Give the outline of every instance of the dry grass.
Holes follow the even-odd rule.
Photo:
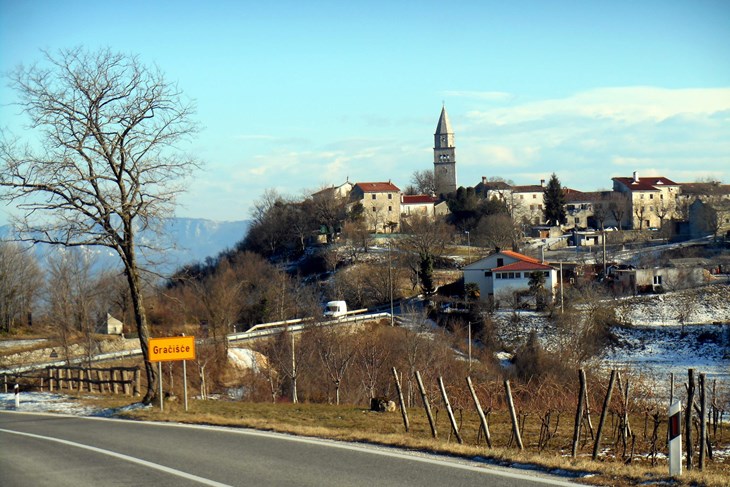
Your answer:
[[[609,440],[605,446],[607,453],[595,462],[591,460],[592,440],[582,442],[578,458],[570,458],[571,432],[570,418],[564,419],[553,442],[542,453],[536,450],[536,420],[527,419],[524,438],[526,451],[519,451],[509,444],[510,424],[506,415],[494,414],[490,415],[490,428],[495,448],[487,449],[483,438],[478,438],[477,430],[479,423],[475,415],[465,412],[461,418],[461,434],[464,440],[464,445],[458,444],[452,434],[444,411],[439,412],[437,423],[440,438],[432,439],[425,415],[421,409],[409,409],[410,432],[405,434],[400,413],[375,413],[361,407],[314,404],[281,404],[190,400],[187,413],[179,402],[168,402],[163,413],[156,407],[125,411],[119,415],[131,419],[191,423],[250,428],[307,436],[347,441],[379,444],[469,458],[478,457],[503,465],[509,465],[525,463],[542,467],[547,471],[562,471],[578,476],[577,481],[595,485],[623,486],[660,484],[669,481],[666,459],[659,459],[657,466],[651,466],[648,458],[636,455],[630,465],[626,465],[619,455],[615,455]],[[708,461],[704,472],[692,471],[677,479],[672,485],[717,487],[730,485],[730,460],[726,458]],[[129,398],[86,398],[80,399],[105,408],[117,408],[131,403]],[[637,438],[637,451],[641,451],[638,445],[641,431],[635,431]],[[641,424],[637,417],[633,424]]]

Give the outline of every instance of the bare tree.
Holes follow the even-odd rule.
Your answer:
[[[36,261],[32,254],[26,252],[16,243],[0,241],[0,332],[9,332],[16,326],[22,323],[29,323],[34,303],[42,288],[43,284],[40,270]]]
[[[417,170],[412,174],[411,179],[410,194],[435,194],[436,188],[434,174],[433,170]]]
[[[183,101],[181,92],[157,70],[143,66],[138,57],[115,53],[105,49],[95,52],[77,48],[61,51],[57,54],[45,53],[47,64],[18,68],[10,74],[11,85],[19,92],[21,107],[41,135],[42,149],[37,151],[4,137],[0,143],[0,185],[7,190],[0,198],[16,205],[24,214],[17,223],[27,240],[65,246],[99,245],[112,249],[121,259],[129,288],[135,320],[146,367],[147,390],[143,400],[147,404],[155,400],[157,379],[155,369],[148,359],[148,327],[142,287],[141,266],[138,261],[138,231],[148,228],[172,211],[176,195],[183,190],[182,180],[198,167],[194,160],[180,153],[177,145],[195,133],[196,127],[191,121],[193,106]]]
[[[633,226],[636,230],[636,224],[638,220],[639,228],[637,229],[641,230],[644,228],[645,218],[649,214],[649,209],[647,205],[642,201],[636,201],[633,205],[633,214],[635,218]]]
[[[625,194],[614,191],[609,197],[608,208],[616,223],[619,230],[622,230],[624,219],[628,210],[628,198]]]
[[[483,217],[472,234],[473,241],[479,245],[492,249],[497,247],[511,249],[522,235],[521,229],[509,215],[503,214],[495,214]]]

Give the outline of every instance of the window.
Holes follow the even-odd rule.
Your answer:
[[[644,199],[645,194],[644,196],[643,192],[641,195],[640,193],[640,199]]]
[[[515,273],[515,278],[519,278],[517,279],[521,278],[521,274],[522,273],[519,272]]]
[[[652,194],[648,195],[650,196],[650,199],[654,199],[654,195]]]
[[[393,195],[389,193],[388,195],[388,199],[392,199],[392,197]]]
[[[534,200],[535,199],[537,198],[537,195],[535,194],[532,195]]]
[[[580,222],[580,218],[578,217],[576,217],[574,222],[575,224],[579,224]]]
[[[504,265],[504,261],[503,258],[498,258],[497,261],[497,267],[502,267]]]
[[[538,209],[542,210],[543,209],[543,205],[541,204],[539,204],[538,207]]]
[[[524,199],[524,195],[520,195],[520,199],[523,200]]]
[[[502,274],[500,273],[496,273],[495,275],[495,279],[500,279],[502,278]]]
[[[508,278],[510,279],[514,279],[514,274],[515,273],[511,272],[509,273],[508,274]]]
[[[544,274],[544,275],[546,278],[550,277],[550,275],[549,271],[545,271]]]
[[[487,277],[492,277],[492,272],[490,271],[485,271],[484,276]]]
[[[654,276],[653,279],[654,285],[662,285],[662,276],[660,275],[656,275],[658,276]]]
[[[388,206],[388,212],[392,212],[392,206]]]
[[[371,197],[371,199],[374,199],[372,200],[376,199],[376,194],[372,194]]]
[[[378,208],[374,207],[372,208],[373,212],[376,212],[378,210],[376,209]]]

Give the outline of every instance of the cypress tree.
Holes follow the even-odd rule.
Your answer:
[[[553,173],[544,191],[544,214],[546,222],[550,225],[556,225],[565,224],[567,221],[565,209],[565,196],[560,182],[555,173]]]

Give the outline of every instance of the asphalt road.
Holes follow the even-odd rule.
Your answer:
[[[576,485],[561,479],[438,456],[417,454],[401,450],[305,438],[241,429],[154,423],[0,411],[0,485],[5,487],[22,486],[137,486],[144,485],[181,487],[206,485],[219,486],[385,486],[484,486],[499,487],[561,485]]]

